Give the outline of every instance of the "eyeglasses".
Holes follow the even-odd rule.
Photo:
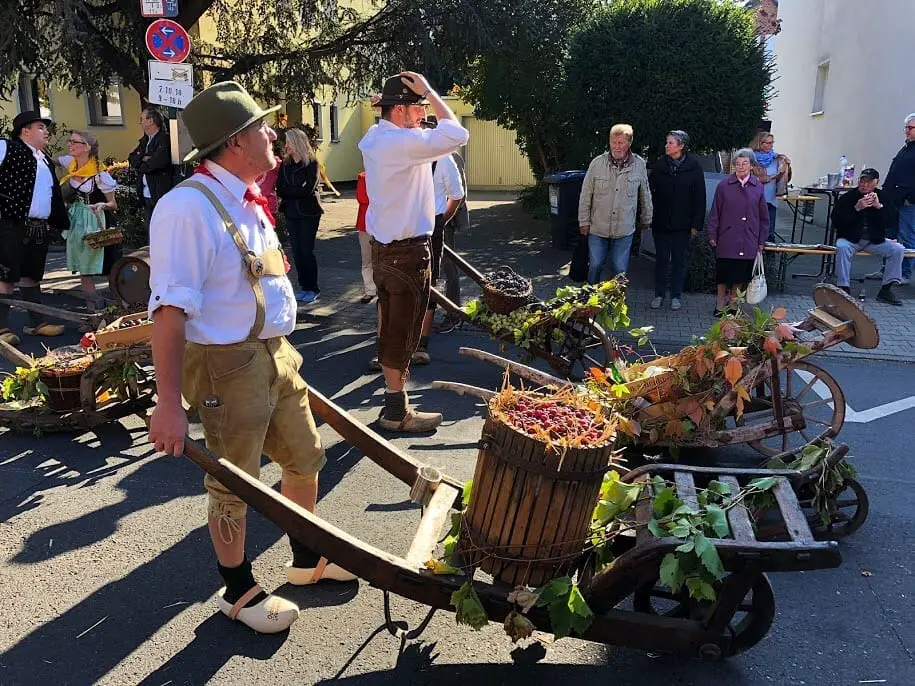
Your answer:
[[[907,131],[915,129],[915,126],[905,126],[905,130]]]
[[[86,141],[72,139],[68,139],[68,143],[70,144],[83,145],[87,145]]]

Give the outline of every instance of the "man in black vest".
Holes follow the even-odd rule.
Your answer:
[[[128,161],[131,167],[139,173],[137,192],[143,200],[147,229],[153,210],[159,199],[174,186],[174,168],[172,163],[170,138],[165,127],[165,118],[156,108],[148,107],[141,114],[140,123],[144,133],[134,151],[129,154]]]
[[[48,246],[54,233],[58,234],[69,227],[69,220],[52,162],[43,151],[48,145],[50,120],[33,111],[19,113],[14,119],[11,140],[0,139],[0,300],[13,293],[15,285],[19,282],[22,301],[41,303],[40,282],[44,275]],[[40,314],[29,311],[30,326],[24,328],[26,335],[59,336],[64,332],[64,326],[47,323]],[[9,305],[0,303],[0,339],[13,346],[20,340],[9,328]]]

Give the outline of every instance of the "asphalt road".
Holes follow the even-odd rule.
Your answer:
[[[140,422],[132,420],[79,437],[0,434],[0,684],[201,684],[205,683],[386,684],[713,684],[717,685],[915,683],[912,568],[915,539],[910,497],[915,481],[910,470],[915,410],[909,409],[866,423],[847,423],[840,438],[852,446],[853,461],[871,498],[870,517],[862,531],[840,544],[845,563],[838,570],[772,575],[778,612],[771,634],[748,653],[717,664],[660,656],[568,639],[514,649],[498,624],[478,633],[455,625],[451,613],[438,613],[420,640],[405,646],[382,630],[382,592],[363,583],[301,589],[282,585],[289,545],[274,526],[255,513],[249,525],[249,554],[260,582],[298,602],[304,611],[288,635],[261,637],[219,615],[213,597],[220,584],[204,525],[205,509],[201,473],[189,461],[153,455]],[[359,537],[393,552],[405,553],[420,516],[405,487],[323,427],[329,462],[322,475],[319,515]],[[424,407],[444,409],[447,423],[434,435],[395,439],[398,446],[460,478],[471,478],[482,418],[479,402],[424,388],[436,377],[494,387],[501,381],[497,370],[456,355],[458,345],[493,346],[478,334],[458,332],[434,340],[434,365],[415,371],[415,399]],[[372,332],[309,326],[292,336],[307,361],[303,371],[310,382],[366,423],[375,419],[381,393],[377,377],[362,374],[371,353]],[[856,413],[915,393],[915,366],[821,359],[842,385]],[[394,598],[394,615],[416,624],[425,612],[413,603]],[[715,456],[736,463],[753,457],[746,448],[733,448]],[[276,485],[280,471],[268,464],[261,477]]]

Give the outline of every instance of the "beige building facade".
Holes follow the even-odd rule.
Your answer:
[[[912,66],[914,40],[912,30],[913,0],[871,0],[867,2],[828,0],[781,0],[778,10],[782,31],[767,40],[777,59],[777,80],[773,83],[779,94],[772,101],[769,114],[777,150],[790,156],[794,166],[793,185],[814,184],[820,176],[838,171],[840,156],[844,154],[858,173],[865,166],[872,166],[885,175],[892,159],[904,142],[903,122],[906,115],[915,111],[915,70]]]

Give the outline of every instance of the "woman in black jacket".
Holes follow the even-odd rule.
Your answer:
[[[319,201],[318,190],[319,171],[317,159],[305,133],[297,129],[289,129],[286,133],[285,157],[278,174],[276,192],[280,200],[280,208],[286,219],[286,225],[292,249],[293,260],[297,271],[300,290],[295,295],[297,301],[306,304],[315,302],[319,295],[317,262],[314,253],[317,232],[323,210]]]
[[[690,240],[704,226],[706,202],[704,173],[697,159],[687,152],[689,137],[684,131],[674,130],[667,134],[665,146],[666,154],[652,165],[649,182],[654,209],[652,229],[656,252],[655,275],[655,297],[650,304],[651,309],[659,309],[663,302],[668,280],[668,266],[671,272],[670,279],[671,310],[681,309],[681,296],[685,279]]]

